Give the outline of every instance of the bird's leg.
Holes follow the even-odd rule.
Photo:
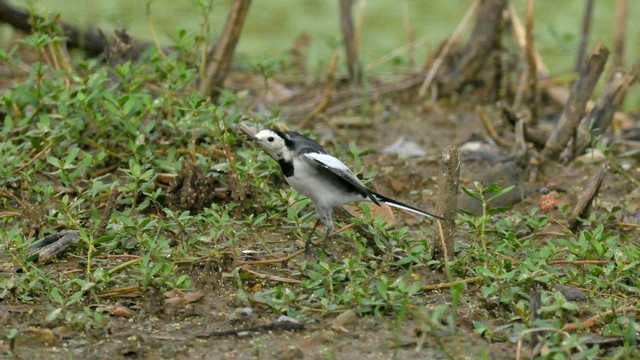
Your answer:
[[[332,233],[333,225],[333,223],[330,218],[328,222],[327,220],[326,229],[326,231],[322,245],[322,251],[326,253],[325,249],[331,233]]]
[[[318,219],[312,229],[309,235],[305,244],[305,256],[309,254],[310,246],[312,243],[312,238],[318,225],[320,221],[320,219]]]
[[[326,225],[326,233],[323,242],[322,247],[323,253],[326,246],[327,241],[333,228],[332,213],[332,208],[328,207],[318,206],[316,204],[316,209],[318,213],[318,221],[323,220]],[[311,242],[311,236],[310,236],[307,243],[306,249],[308,252],[308,247]],[[317,221],[314,227],[314,232],[318,223]]]

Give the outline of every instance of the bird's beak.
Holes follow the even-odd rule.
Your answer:
[[[246,140],[249,142],[256,142],[258,139],[257,138],[252,136],[248,136]]]

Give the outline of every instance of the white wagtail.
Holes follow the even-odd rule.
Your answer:
[[[377,205],[384,204],[428,217],[438,219],[442,218],[383,196],[365,187],[348,167],[338,159],[332,156],[319,144],[303,134],[293,131],[284,132],[277,130],[264,129],[248,139],[255,143],[277,161],[281,168],[287,182],[301,194],[310,198],[313,202],[321,220],[326,224],[326,232],[323,244],[323,249],[333,228],[332,211],[333,207],[361,201],[371,201]],[[305,244],[305,251],[308,253],[312,237],[319,222],[316,222]]]

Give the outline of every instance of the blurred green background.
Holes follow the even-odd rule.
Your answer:
[[[261,61],[286,57],[296,37],[305,30],[312,40],[306,54],[309,58],[308,69],[313,73],[321,73],[329,60],[332,52],[340,43],[337,0],[253,0],[238,51],[250,61]],[[427,54],[432,52],[444,38],[454,30],[471,3],[469,0],[406,0],[394,1],[368,0],[366,4],[361,51],[361,57],[365,65],[408,43],[412,39],[426,39],[415,50],[416,64],[421,64]],[[30,3],[40,12],[49,13],[59,12],[65,21],[83,26],[95,26],[107,30],[126,27],[136,38],[152,39],[146,16],[146,7],[150,5],[151,17],[162,45],[170,45],[180,28],[197,35],[203,20],[202,11],[197,3],[209,3],[202,0],[112,0],[106,1],[88,0],[44,1],[11,0],[17,6],[28,7]],[[537,0],[535,4],[536,28],[536,45],[553,75],[572,72],[578,47],[580,26],[586,0]],[[616,0],[596,0],[594,9],[589,50],[597,40],[602,40],[609,49],[613,50],[613,31]],[[625,65],[638,64],[640,59],[640,27],[635,26],[640,20],[640,1],[629,1]],[[215,0],[210,18],[210,34],[215,37],[222,28],[232,0]],[[407,58],[404,54],[393,61],[375,69],[376,72],[389,72],[393,66],[407,65]],[[523,18],[525,0],[511,0],[519,15]],[[359,5],[357,1],[353,12],[357,17]]]

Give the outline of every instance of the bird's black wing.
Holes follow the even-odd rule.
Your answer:
[[[329,172],[336,176],[339,181],[344,181],[352,188],[353,192],[359,193],[366,197],[369,197],[375,204],[379,205],[379,202],[372,191],[366,188],[348,167],[338,159],[332,156],[325,151],[325,153],[312,152],[308,152],[301,155],[301,158],[305,160],[309,165]]]

